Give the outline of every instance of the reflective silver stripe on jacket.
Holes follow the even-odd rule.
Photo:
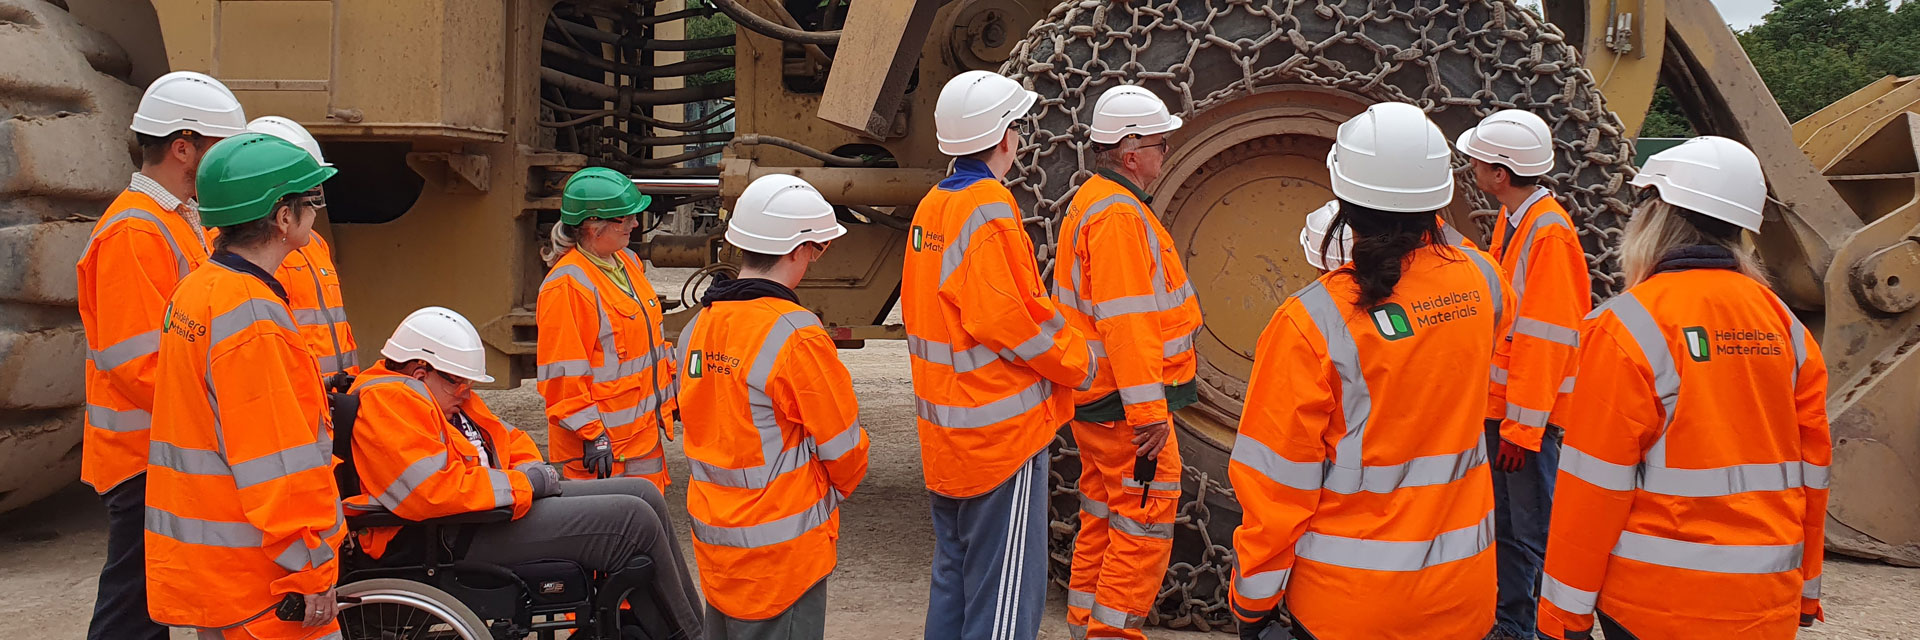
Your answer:
[[[323,565],[335,558],[335,549],[326,541],[341,530],[344,524],[344,516],[341,508],[337,503],[335,507],[336,515],[334,524],[328,529],[319,534],[321,544],[317,547],[308,547],[302,537],[295,537],[281,554],[275,558],[275,564],[290,572],[298,572]]]
[[[943,288],[949,278],[960,266],[966,258],[976,232],[995,220],[1003,219],[1012,220],[1017,223],[1019,219],[1011,206],[1003,202],[987,202],[979,205],[969,214],[956,237],[952,238],[943,252],[939,280],[939,286]]]
[[[1542,573],[1541,597],[1551,602],[1559,608],[1575,615],[1589,615],[1594,612],[1597,602],[1598,593],[1594,591],[1585,591],[1565,584],[1554,578],[1551,573]]]
[[[242,331],[263,320],[268,321],[285,330],[297,334],[298,328],[291,316],[289,309],[280,301],[260,298],[249,298],[240,305],[213,318],[210,324],[211,344],[218,344],[238,334]]]
[[[1022,415],[1038,407],[1051,398],[1052,388],[1051,382],[1043,378],[1010,396],[976,407],[963,407],[940,404],[916,396],[916,414],[920,418],[942,428],[969,429],[987,427]]]
[[[228,548],[258,548],[263,542],[263,533],[249,523],[206,520],[184,517],[148,504],[144,512],[145,531],[183,543]]]
[[[1287,585],[1290,575],[1290,569],[1272,570],[1249,575],[1245,573],[1236,559],[1234,573],[1234,590],[1243,598],[1258,600],[1274,597]]]
[[[634,458],[629,458],[621,462],[620,468],[616,470],[615,477],[639,477],[657,474],[665,472],[664,459],[664,453],[657,446],[650,457]]]
[[[161,333],[157,329],[132,336],[118,343],[99,350],[89,350],[87,358],[93,362],[96,370],[103,372],[110,371],[139,358],[157,353]]]
[[[1800,570],[1805,547],[1803,543],[1771,545],[1745,545],[1713,544],[1675,540],[1631,532],[1623,531],[1611,555],[1666,567],[1725,574],[1767,574]]]
[[[863,432],[857,418],[839,435],[823,443],[815,443],[809,435],[796,446],[788,449],[785,444],[786,433],[780,425],[767,389],[780,354],[796,333],[809,327],[820,328],[817,315],[805,310],[786,313],[772,323],[756,351],[747,378],[750,412],[761,443],[762,464],[736,470],[688,455],[692,478],[696,481],[737,488],[764,489],[781,475],[804,468],[815,459],[836,460],[857,446]],[[690,350],[701,315],[696,314],[682,332],[682,358]]]
[[[1493,514],[1491,509],[1477,525],[1442,533],[1431,540],[1407,541],[1387,541],[1336,536],[1310,531],[1302,535],[1295,547],[1297,557],[1325,564],[1357,569],[1404,572],[1415,571],[1473,557],[1490,548],[1494,537]]]
[[[815,504],[798,513],[762,524],[739,527],[727,527],[708,524],[695,517],[692,521],[693,536],[697,541],[711,545],[740,548],[758,548],[791,541],[830,521],[842,497],[838,491],[830,490]]]
[[[117,410],[89,403],[86,408],[86,426],[118,433],[124,433],[147,430],[151,427],[151,412],[139,409]]]
[[[279,479],[305,471],[331,467],[333,444],[329,433],[323,429],[318,432],[318,438],[314,444],[295,445],[281,451],[230,465],[222,451],[186,448],[162,441],[152,442],[149,451],[149,465],[188,475],[231,477],[237,489],[243,489]]]
[[[111,216],[95,227],[95,231],[89,235],[88,251],[90,252],[94,241],[101,231],[110,229],[120,222],[127,219],[136,219],[148,221],[155,225],[156,230],[172,251],[176,264],[176,279],[183,278],[191,271],[191,264],[166,224],[154,213],[138,209],[125,209]]]
[[[984,367],[994,361],[1002,359],[1011,362],[1028,361],[1039,357],[1053,348],[1059,333],[1065,326],[1065,318],[1056,312],[1052,317],[1041,323],[1035,335],[1008,350],[995,351],[986,345],[980,344],[967,349],[957,349],[946,343],[910,335],[907,340],[910,354],[928,362],[952,367],[957,375]]]
[[[1574,329],[1547,322],[1526,317],[1521,317],[1516,319],[1514,326],[1514,333],[1521,335],[1525,335],[1572,347],[1578,347],[1578,331]]]
[[[1547,212],[1536,218],[1534,223],[1529,229],[1524,241],[1519,247],[1521,252],[1512,275],[1512,281],[1518,297],[1525,298],[1526,282],[1525,276],[1529,266],[1531,245],[1541,229],[1557,226],[1574,229],[1568,219],[1558,212]]]

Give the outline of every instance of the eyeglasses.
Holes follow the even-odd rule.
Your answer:
[[[431,370],[435,375],[441,378],[443,382],[451,386],[457,390],[467,388],[472,385],[472,381],[447,374],[437,370]]]
[[[1034,130],[1032,123],[1026,120],[1016,120],[1009,125],[1008,129],[1018,133],[1024,137],[1032,134]]]
[[[1148,145],[1143,145],[1136,147],[1135,151],[1143,151],[1149,149],[1154,149],[1156,148],[1164,150],[1168,148],[1168,143],[1164,140],[1160,142]]]
[[[328,206],[323,192],[313,191],[304,195],[298,202],[310,208],[318,210],[325,210]]]

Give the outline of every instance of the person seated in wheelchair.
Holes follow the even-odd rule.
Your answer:
[[[663,615],[684,638],[701,638],[701,600],[689,574],[660,491],[643,477],[562,482],[528,435],[497,417],[472,390],[473,382],[486,383],[484,348],[474,327],[464,316],[444,308],[426,307],[407,316],[383,347],[383,360],[358,376],[351,388],[360,401],[350,447],[361,494],[345,500],[347,513],[387,510],[410,521],[511,507],[511,521],[476,525],[461,560],[507,566],[544,560],[568,560],[602,576],[618,573],[643,557],[655,564],[653,588]],[[377,527],[357,534],[360,549],[375,560],[414,544],[448,544],[452,541],[409,540],[401,527]]]

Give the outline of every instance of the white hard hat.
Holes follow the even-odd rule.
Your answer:
[[[1130,135],[1142,136],[1170,132],[1180,128],[1184,122],[1180,117],[1172,115],[1163,101],[1149,90],[1136,85],[1121,85],[1108,90],[1098,98],[1092,118],[1090,140],[1099,144],[1114,144]]]
[[[1017,82],[992,72],[974,69],[956,76],[943,87],[935,106],[935,124],[940,150],[948,156],[964,156],[992,148],[1002,140],[1006,130],[1015,120],[1026,115],[1038,99],[1038,94],[1021,87]]]
[[[761,254],[779,256],[787,255],[804,242],[826,243],[845,234],[846,230],[836,219],[832,207],[816,189],[801,178],[786,174],[769,174],[755,180],[743,191],[731,213],[725,237],[729,243],[743,250]]]
[[[1335,144],[1328,157],[1333,192],[1341,200],[1381,211],[1409,213],[1430,213],[1451,204],[1454,193],[1450,149],[1444,136],[1419,108],[1406,103],[1388,102],[1373,105],[1338,128]]]
[[[1457,146],[1465,155],[1485,162],[1504,166],[1519,176],[1540,176],[1552,170],[1554,162],[1553,141],[1551,133],[1545,121],[1530,111],[1510,109],[1490,114],[1476,127],[1466,131],[1458,138]]]
[[[476,329],[467,319],[452,310],[441,307],[426,307],[412,313],[398,326],[381,351],[383,357],[396,363],[422,359],[437,371],[480,383],[488,383],[494,380],[485,373],[485,350]]]
[[[1631,183],[1635,188],[1655,187],[1661,199],[1675,206],[1728,222],[1750,231],[1759,231],[1767,193],[1765,177],[1757,156],[1745,146],[1733,140],[1715,136],[1700,136],[1651,156]]]
[[[189,130],[211,138],[225,138],[247,132],[247,120],[240,103],[228,88],[210,76],[192,71],[178,71],[161,76],[150,85],[141,99],[130,128],[138,133],[161,138],[178,131]]]
[[[1350,227],[1343,224],[1337,231],[1335,241],[1326,248],[1328,253],[1322,254],[1322,246],[1327,230],[1339,211],[1339,202],[1335,200],[1328,202],[1308,215],[1306,222],[1300,234],[1300,242],[1309,264],[1322,271],[1330,271],[1350,261],[1353,241]]]
[[[290,119],[277,116],[263,116],[248,122],[247,131],[271,135],[292,143],[306,151],[323,167],[333,166],[325,160],[317,140],[301,125]]]

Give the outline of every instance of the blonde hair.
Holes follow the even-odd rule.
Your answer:
[[[1769,280],[1748,232],[1733,225],[1680,208],[1656,197],[1639,206],[1633,214],[1626,228],[1621,248],[1621,263],[1629,287],[1639,284],[1652,276],[1660,260],[1674,250],[1690,246],[1717,246],[1730,250],[1736,262],[1734,270],[1763,284],[1769,284]],[[1703,225],[1722,225],[1731,231],[1712,233],[1702,229]]]
[[[580,226],[556,222],[551,228],[549,236],[549,246],[543,249],[541,255],[548,267],[554,266],[570,250],[578,244],[581,228]]]

